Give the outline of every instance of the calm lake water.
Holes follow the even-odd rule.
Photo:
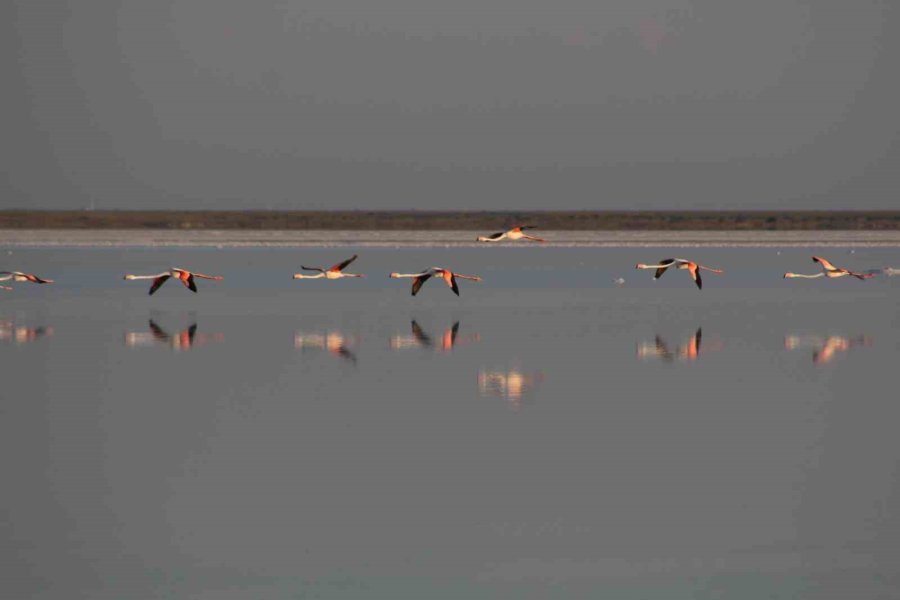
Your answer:
[[[555,598],[900,598],[900,408],[896,388],[900,351],[900,278],[783,280],[784,270],[815,274],[814,253],[854,270],[900,266],[900,247],[610,248],[560,247],[94,248],[5,246],[2,266],[56,279],[53,285],[18,284],[0,294],[0,462],[3,474],[0,596],[4,598],[402,599]],[[389,271],[415,272],[435,264],[483,277],[483,283],[461,281],[458,299],[439,281],[428,281],[416,298],[409,295],[410,280],[390,280]],[[147,281],[122,281],[123,273],[157,273],[173,265],[224,276],[224,281],[199,281],[196,296],[172,280],[149,298]],[[706,275],[703,292],[696,290],[685,272],[668,272],[659,282],[633,264],[682,255],[727,272]],[[366,279],[293,281],[300,264],[328,266],[359,252],[349,271],[368,274]]]

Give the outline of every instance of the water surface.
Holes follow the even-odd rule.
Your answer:
[[[900,351],[897,278],[783,281],[784,270],[816,273],[812,253],[859,270],[900,264],[898,247],[612,248],[559,247],[95,248],[9,246],[5,265],[56,279],[53,285],[18,284],[0,297],[0,359],[4,368],[0,453],[4,473],[3,598],[90,598],[827,598],[900,597],[896,423],[900,414],[893,385]],[[388,280],[390,270],[412,272],[434,264],[485,277],[482,283],[463,281],[458,299],[439,281],[429,281],[416,298],[409,295],[409,280]],[[225,276],[224,281],[199,281],[196,296],[172,280],[149,298],[147,281],[122,281],[123,273],[155,273],[172,265]],[[682,271],[655,281],[633,264],[684,255],[727,272],[707,275],[701,292]],[[343,281],[293,281],[300,264],[327,266],[359,252],[352,269],[369,277]]]

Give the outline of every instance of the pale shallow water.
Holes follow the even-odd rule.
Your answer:
[[[18,284],[0,296],[0,359],[4,374],[0,446],[4,476],[1,596],[7,598],[884,598],[900,596],[900,543],[896,374],[900,350],[900,279],[783,281],[783,270],[816,273],[810,254],[823,254],[838,264],[860,270],[900,264],[900,247],[722,248],[570,248],[548,247],[376,248],[356,245],[337,248],[5,248],[5,265],[56,279],[53,285]],[[484,276],[483,283],[460,282],[461,298],[433,280],[411,298],[408,280],[388,280],[390,270],[414,271],[434,264]],[[670,272],[657,282],[633,264],[682,255],[727,270],[696,291],[684,272]],[[124,272],[151,273],[176,265],[226,277],[222,282],[200,281],[196,296],[172,281],[150,298],[145,281],[122,282]],[[300,264],[329,265],[359,251],[351,271],[369,274],[361,280],[293,281]]]

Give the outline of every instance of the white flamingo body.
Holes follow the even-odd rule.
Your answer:
[[[390,278],[414,278],[412,286],[411,295],[415,296],[425,282],[433,276],[442,278],[450,289],[459,297],[459,290],[456,282],[457,278],[475,281],[482,281],[481,277],[477,276],[465,275],[453,272],[448,269],[440,267],[433,267],[418,273],[406,274],[394,272],[390,274]]]
[[[513,241],[524,239],[539,242],[545,242],[544,239],[529,235],[524,233],[524,230],[536,228],[533,226],[524,225],[526,226],[518,226],[506,231],[495,233],[489,236],[479,236],[476,241],[483,242],[499,242],[505,239]]]
[[[124,280],[143,280],[152,279],[153,282],[149,290],[148,295],[153,295],[170,277],[175,277],[181,281],[185,287],[196,293],[197,290],[194,279],[198,278],[214,280],[223,280],[223,276],[213,276],[190,271],[180,268],[172,268],[161,273],[150,275],[139,275],[125,274]]]
[[[823,277],[832,278],[837,278],[847,276],[851,276],[863,280],[876,276],[874,272],[854,272],[847,269],[836,267],[826,259],[816,256],[812,257],[813,262],[819,263],[823,270],[815,274],[802,274],[790,272],[784,273],[783,278],[800,278],[811,279]]]
[[[344,273],[343,270],[345,268],[356,259],[358,255],[354,256],[333,266],[327,270],[319,267],[311,267],[301,266],[301,269],[317,272],[317,275],[307,275],[299,273],[293,275],[293,279],[316,279],[325,278],[331,280],[345,278],[354,278],[365,277],[365,275],[360,274]]]
[[[673,267],[680,270],[687,270],[698,288],[702,290],[702,279],[699,271],[704,270],[719,274],[724,272],[720,269],[716,269],[704,266],[689,260],[680,258],[671,258],[662,260],[659,264],[649,264],[637,263],[636,269],[656,269],[654,276],[654,280],[659,279],[665,272],[668,268]]]

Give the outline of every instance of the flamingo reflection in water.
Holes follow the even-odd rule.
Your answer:
[[[348,346],[355,343],[355,339],[336,331],[332,331],[322,334],[297,331],[294,336],[294,348],[302,351],[307,349],[326,350],[334,356],[351,362],[356,365],[357,358],[355,353],[350,350]]]
[[[179,332],[175,335],[171,335],[153,320],[149,318],[148,323],[149,331],[133,331],[125,333],[125,344],[130,348],[146,347],[160,344],[169,346],[174,351],[185,351],[205,344],[224,341],[224,334],[220,332],[208,334],[204,333],[197,333],[197,324],[193,323]]]
[[[35,327],[19,325],[15,325],[11,320],[0,321],[0,341],[9,341],[17,344],[33,342],[42,337],[48,337],[53,335],[53,327]]]
[[[841,353],[848,352],[853,348],[872,345],[872,338],[865,335],[859,335],[853,338],[839,335],[806,335],[793,334],[784,336],[784,349],[789,350],[812,348],[812,360],[815,365],[823,365],[831,362]]]
[[[395,335],[390,338],[390,348],[395,351],[413,348],[432,348],[439,352],[450,352],[455,346],[465,343],[475,343],[481,341],[478,333],[470,334],[463,337],[458,336],[460,325],[459,321],[454,322],[452,326],[445,329],[437,344],[417,322],[414,318],[411,322],[411,335]]]
[[[479,394],[484,397],[490,396],[499,397],[505,399],[510,409],[515,410],[521,409],[525,400],[543,383],[544,376],[541,371],[527,373],[514,368],[506,370],[494,370],[482,369],[478,374],[478,384]]]
[[[673,352],[660,335],[656,335],[653,342],[643,342],[638,344],[636,352],[637,358],[642,359],[658,358],[667,362],[672,362],[677,359],[683,361],[695,361],[700,357],[702,333],[702,328],[698,328],[688,341],[678,346]],[[703,347],[704,352],[720,350],[724,345],[720,341],[716,340],[711,343],[707,342]]]

